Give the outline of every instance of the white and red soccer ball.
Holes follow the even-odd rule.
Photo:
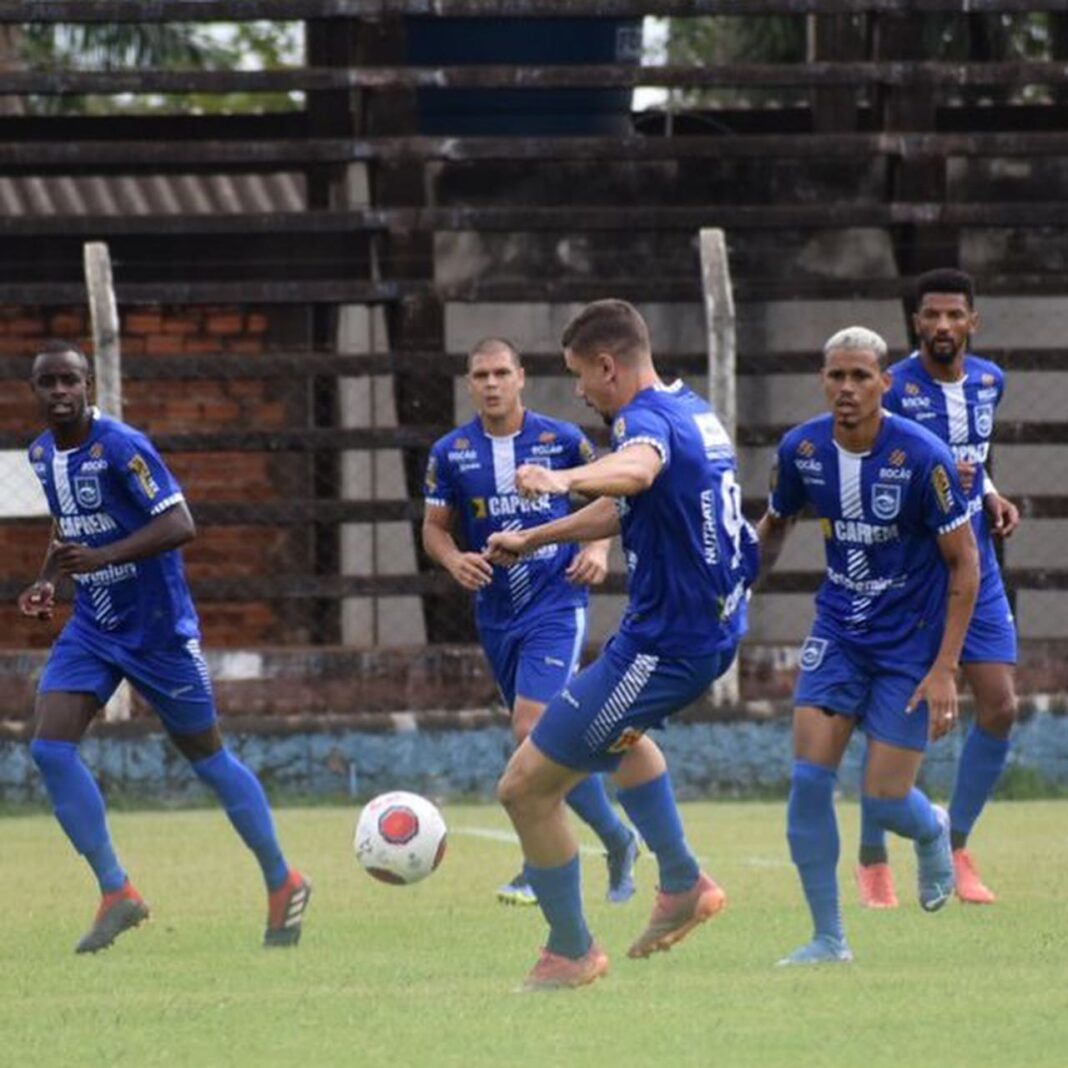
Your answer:
[[[437,807],[424,797],[410,792],[394,791],[374,797],[361,811],[356,827],[354,846],[357,859],[370,875],[384,882],[401,885],[415,883],[427,877],[438,867],[445,853],[447,830],[443,817]]]

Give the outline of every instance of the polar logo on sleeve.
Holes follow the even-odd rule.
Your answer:
[[[807,672],[814,671],[822,664],[829,644],[827,639],[810,637],[805,640],[800,653],[799,664],[801,670]]]

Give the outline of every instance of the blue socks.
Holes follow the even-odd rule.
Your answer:
[[[902,836],[922,843],[931,841],[941,833],[942,829],[933,807],[927,797],[920,790],[913,788],[905,798],[888,799],[863,796],[861,800],[862,812],[876,824]]]
[[[799,760],[794,760],[787,814],[787,834],[792,860],[797,867],[813,920],[816,935],[842,939],[844,934],[840,912],[836,871],[840,846],[833,796],[836,775],[831,769]]]
[[[561,867],[538,868],[527,863],[523,870],[530,885],[536,893],[539,906],[550,928],[547,946],[550,952],[573,959],[579,959],[589,950],[592,940],[582,912],[580,871],[578,854]]]
[[[277,890],[284,882],[289,871],[278,843],[268,802],[260,782],[252,772],[223,747],[207,759],[191,763],[197,776],[214,791],[223,805],[232,824],[259,862],[269,891]]]
[[[609,852],[624,848],[630,840],[630,833],[610,803],[602,775],[597,774],[589,776],[573,788],[564,799],[571,808],[599,837]]]
[[[636,787],[618,791],[618,800],[650,849],[656,856],[658,864],[660,889],[667,893],[680,893],[692,888],[700,875],[699,864],[686,843],[680,816],[667,772],[655,779]]]
[[[32,758],[40,770],[57,819],[75,849],[86,858],[96,876],[102,894],[120,890],[126,881],[126,874],[118,862],[109,835],[103,798],[93,777],[79,756],[77,744],[34,738],[29,747]]]
[[[1010,747],[1010,740],[998,738],[973,725],[966,738],[959,763],[956,782],[949,809],[952,836],[963,844],[986,803],[990,798],[1004,768]]]

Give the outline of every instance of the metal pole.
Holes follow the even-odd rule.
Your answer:
[[[84,245],[84,269],[90,310],[94,355],[94,373],[97,405],[104,412],[117,419],[122,419],[122,395],[119,321],[112,280],[112,272],[109,251],[105,243],[95,242]],[[105,707],[104,718],[109,722],[129,720],[131,713],[131,696],[128,684],[123,680]]]
[[[708,382],[709,400],[732,441],[736,440],[737,409],[736,402],[736,320],[727,249],[724,230],[718,229],[701,229],[699,240],[708,358]],[[726,673],[712,685],[712,701],[717,706],[737,703],[741,699],[737,658]]]

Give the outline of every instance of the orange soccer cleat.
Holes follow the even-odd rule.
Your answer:
[[[109,947],[120,934],[139,925],[149,917],[149,906],[127,879],[119,890],[104,894],[90,929],[77,944],[75,953],[94,953]]]
[[[897,908],[899,904],[894,884],[892,872],[889,864],[885,862],[871,865],[858,865],[855,871],[861,906],[873,909],[890,909]]]
[[[956,880],[956,893],[961,902],[973,904],[991,904],[997,902],[996,894],[983,883],[973,858],[967,849],[961,848],[953,851],[953,863]]]
[[[594,942],[582,957],[575,959],[553,953],[546,948],[542,950],[539,959],[525,979],[522,989],[528,992],[575,988],[591,984],[606,975],[609,969],[609,960],[603,950]]]
[[[668,950],[683,939],[696,927],[723,910],[727,903],[726,893],[703,871],[694,886],[689,890],[679,893],[669,893],[658,891],[655,905],[647,927],[627,951],[630,958],[645,958],[655,952]]]
[[[269,894],[269,905],[267,925],[264,938],[264,947],[285,947],[294,946],[300,941],[302,920],[310,898],[312,887],[309,880],[292,868],[282,886]]]

